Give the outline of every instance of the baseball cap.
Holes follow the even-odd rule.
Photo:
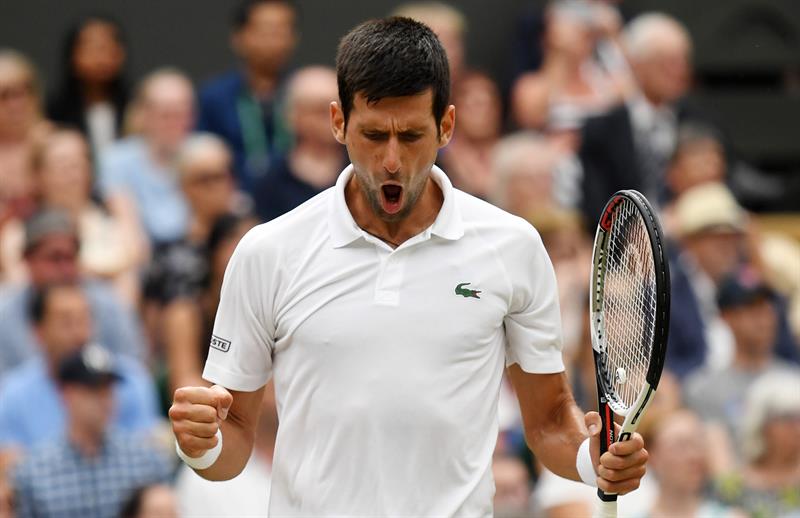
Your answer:
[[[717,303],[719,308],[723,309],[747,305],[752,303],[761,298],[770,298],[773,294],[772,290],[757,273],[750,269],[743,269],[735,273],[724,278],[718,287],[717,296]]]
[[[693,187],[682,194],[675,203],[675,216],[677,233],[681,236],[688,236],[703,232],[716,231],[730,231],[741,232],[745,230],[746,220],[746,213],[737,202],[729,190],[724,184],[716,182],[710,182]]]
[[[27,253],[41,242],[45,238],[52,235],[67,235],[78,239],[77,229],[70,218],[65,212],[55,209],[45,209],[31,215],[25,222],[25,241],[24,252]]]
[[[58,380],[62,383],[69,383],[97,387],[112,382],[120,380],[121,376],[117,370],[110,353],[100,345],[92,343],[83,347],[78,351],[66,357],[60,364],[58,370]]]

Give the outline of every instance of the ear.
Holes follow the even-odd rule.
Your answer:
[[[330,107],[331,129],[334,137],[340,144],[345,145],[345,135],[346,131],[343,111],[337,101],[332,101]]]
[[[447,145],[450,141],[454,132],[455,118],[455,105],[449,105],[440,122],[439,141],[439,147],[441,148]]]

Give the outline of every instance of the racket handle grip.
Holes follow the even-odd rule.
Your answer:
[[[599,514],[598,513],[599,518],[617,518],[617,500],[613,500],[611,501],[600,501]]]

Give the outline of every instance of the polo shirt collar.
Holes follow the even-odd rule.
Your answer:
[[[352,164],[346,167],[339,176],[334,187],[329,208],[328,226],[332,243],[335,248],[343,247],[364,236],[364,231],[357,225],[350,212],[345,199],[345,188],[354,171]],[[434,222],[429,229],[430,233],[449,240],[458,240],[464,233],[462,217],[456,199],[456,192],[445,173],[438,167],[434,165],[431,171],[431,176],[443,192],[443,204]]]

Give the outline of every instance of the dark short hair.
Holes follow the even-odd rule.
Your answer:
[[[78,282],[68,281],[63,282],[53,282],[34,289],[28,304],[28,314],[30,322],[35,325],[39,324],[44,320],[48,302],[52,293],[61,289],[69,289],[82,290]]]
[[[438,126],[446,110],[450,95],[450,75],[446,53],[439,40],[429,27],[413,19],[402,17],[390,17],[363,22],[343,37],[339,45],[336,60],[337,78],[340,100],[346,126],[357,93],[361,93],[369,103],[374,103],[384,98],[417,95],[431,87],[433,94],[432,113]]]
[[[299,8],[292,0],[243,0],[238,3],[233,13],[232,24],[234,31],[238,31],[248,24],[253,11],[255,8],[263,4],[282,4],[290,8],[295,13],[295,23],[299,15]]]

